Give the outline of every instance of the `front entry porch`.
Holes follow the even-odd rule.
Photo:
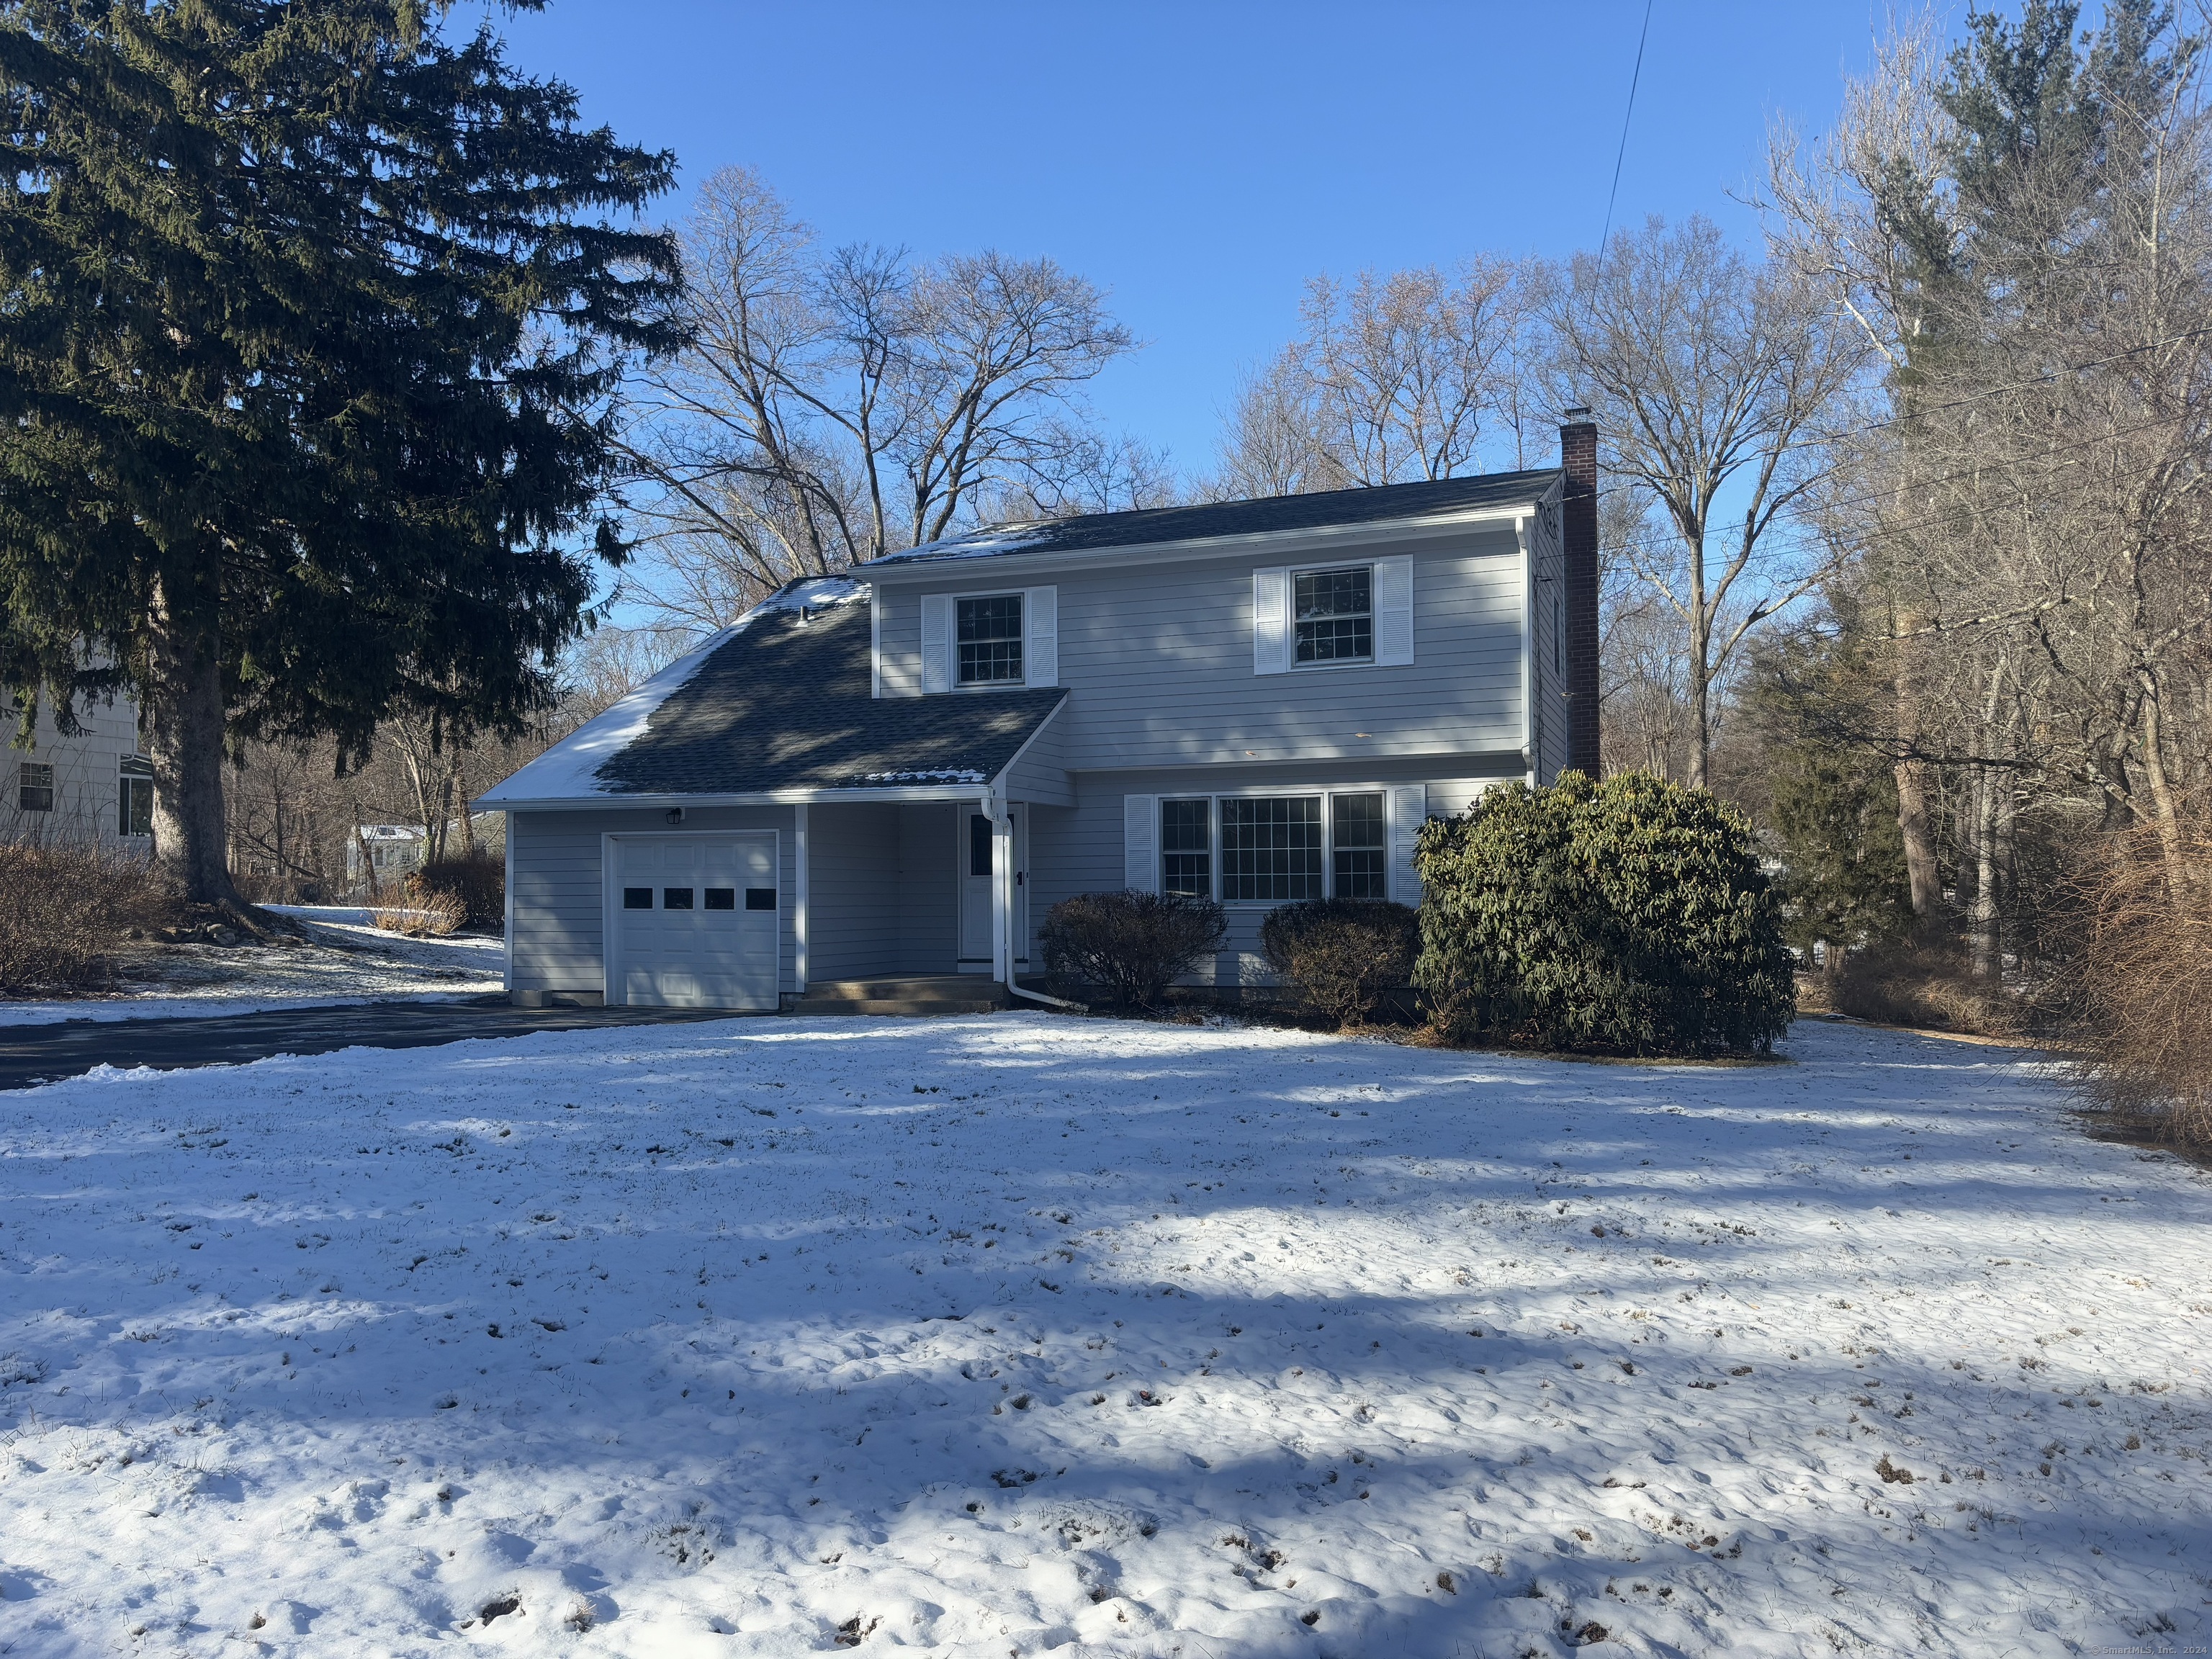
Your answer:
[[[984,975],[962,974],[948,975],[909,975],[811,982],[805,992],[787,999],[786,1012],[795,1014],[830,1014],[924,1016],[968,1014],[995,1012],[1009,1006],[1012,1000],[1003,985]]]

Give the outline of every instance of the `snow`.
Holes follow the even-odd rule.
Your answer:
[[[966,1656],[1562,1655],[1601,1626],[1609,1654],[2067,1654],[2200,1646],[2208,1636],[2212,1248],[2203,1172],[2081,1133],[2057,1082],[2028,1054],[1871,1030],[1802,1023],[1778,1066],[1573,1065],[1250,1029],[1074,1020],[1024,1013],[932,1021],[756,1018],[83,1078],[0,1099],[0,1652],[416,1655],[472,1641],[510,1654],[775,1655],[861,1647]]]
[[[626,794],[598,777],[599,768],[646,732],[653,716],[667,699],[695,677],[709,657],[761,617],[851,603],[868,597],[870,585],[847,578],[821,577],[790,583],[646,682],[476,800],[477,810],[502,810],[519,803],[586,799]]]
[[[0,1027],[88,1019],[97,1021],[233,1014],[390,1000],[457,1000],[504,990],[505,942],[496,936],[456,935],[437,939],[410,939],[374,928],[368,910],[351,907],[265,906],[307,922],[307,945],[147,945],[126,954],[121,989],[111,994],[72,999],[0,1001]]]
[[[1025,550],[1049,541],[1052,520],[1000,524],[884,556],[873,562],[879,564],[927,562],[996,556]]]

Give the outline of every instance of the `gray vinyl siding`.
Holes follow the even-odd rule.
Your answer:
[[[956,971],[957,951],[957,831],[967,808],[949,804],[915,804],[899,807],[897,927],[898,951],[896,972],[921,974],[949,974]]]
[[[1414,559],[1415,661],[1407,666],[1353,665],[1260,675],[1252,671],[1252,570],[1282,560],[1254,552],[1198,562],[1103,567],[1021,579],[1057,584],[1060,682],[1073,694],[1053,724],[1068,770],[1517,750],[1524,741],[1522,663],[1522,575],[1518,541],[1509,526],[1477,527],[1449,540],[1375,541],[1329,556],[1333,563],[1409,553]],[[920,597],[983,589],[994,573],[932,572],[929,580],[878,584],[885,696],[920,695]]]
[[[1064,724],[1067,712],[1064,708],[1039,731],[1006,774],[1006,793],[1008,799],[1058,805],[1073,805],[1076,796],[1065,763]]]
[[[899,951],[899,927],[901,808],[896,805],[817,805],[809,809],[809,983],[869,976],[893,971]]]
[[[775,830],[779,835],[779,983],[784,990],[796,989],[793,814],[788,807],[688,808],[681,826],[670,826],[662,810],[607,808],[550,811],[515,811],[508,814],[514,890],[511,896],[510,989],[515,993],[605,993],[602,836],[611,833],[702,832]]]

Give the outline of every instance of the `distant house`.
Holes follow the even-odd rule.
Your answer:
[[[420,866],[428,839],[422,826],[404,824],[373,824],[358,826],[346,848],[346,878],[349,887],[368,884],[371,870],[376,881],[400,878]]]
[[[113,841],[151,847],[153,799],[152,764],[138,750],[138,711],[135,700],[119,696],[111,703],[94,702],[77,709],[78,732],[64,735],[57,729],[51,709],[41,707],[32,728],[30,747],[15,746],[23,734],[24,708],[19,704],[0,711],[0,839],[73,842]]]
[[[511,995],[527,1006],[554,1000],[775,1009],[824,981],[963,974],[1012,986],[1041,968],[1036,928],[1049,905],[1073,893],[1121,887],[1209,895],[1230,913],[1228,946],[1200,977],[1228,986],[1265,979],[1258,927],[1272,906],[1326,895],[1419,901],[1414,836],[1429,815],[1457,811],[1497,779],[1543,780],[1596,762],[1595,428],[1579,418],[1561,430],[1565,464],[1552,470],[1005,526],[879,558],[842,578],[796,582],[487,793],[478,805],[507,811]]]

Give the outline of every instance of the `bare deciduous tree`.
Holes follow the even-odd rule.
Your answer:
[[[1136,343],[1091,283],[1047,259],[1021,260],[993,251],[915,264],[903,251],[858,245],[826,251],[757,173],[728,167],[706,179],[681,235],[684,280],[677,316],[690,345],[641,388],[628,443],[633,515],[657,553],[657,569],[634,580],[632,592],[696,629],[714,628],[791,576],[831,573],[897,548],[940,538],[972,517],[987,497],[1029,490],[1054,503],[1095,440],[1079,397],[1085,383]]]
[[[1226,497],[1292,493],[1456,477],[1498,447],[1518,411],[1516,376],[1525,318],[1518,269],[1508,260],[1483,256],[1448,272],[1432,267],[1389,273],[1362,272],[1347,285],[1322,276],[1310,283],[1302,309],[1302,336],[1262,371],[1246,379],[1232,412],[1213,493]]]
[[[1713,724],[1712,688],[1750,627],[1815,586],[1794,513],[1822,475],[1821,421],[1858,372],[1862,347],[1838,325],[1833,307],[1786,270],[1759,267],[1728,246],[1711,222],[1695,217],[1672,229],[1653,218],[1641,232],[1620,232],[1601,253],[1578,255],[1550,283],[1543,309],[1553,346],[1553,404],[1586,403],[1597,410],[1603,462],[1613,480],[1643,494],[1662,517],[1668,534],[1621,550],[1622,556],[1680,618],[1686,629],[1690,727],[1686,781],[1705,787]],[[1757,599],[1723,625],[1741,585],[1758,587]],[[1718,522],[1723,495],[1741,519]]]

